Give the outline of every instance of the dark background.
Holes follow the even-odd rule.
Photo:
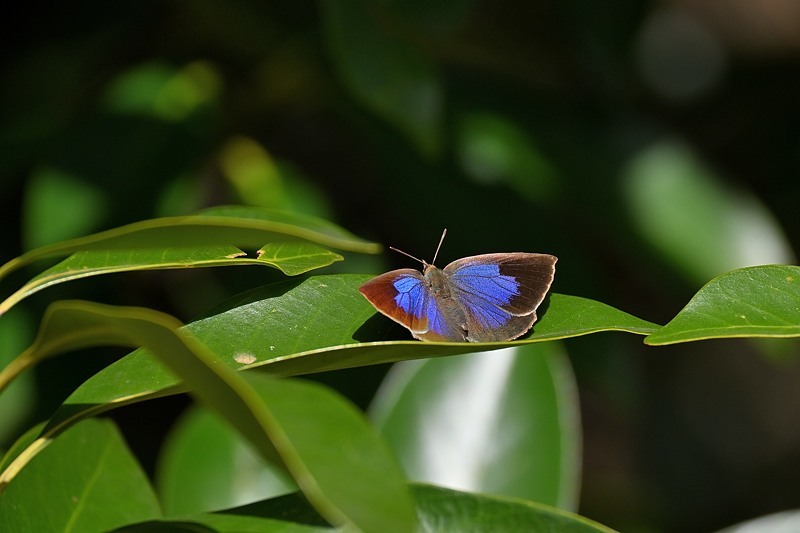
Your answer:
[[[540,251],[560,257],[554,291],[597,299],[648,320],[664,324],[713,276],[743,265],[794,261],[800,232],[800,4],[792,0],[679,0],[659,2],[524,1],[218,2],[176,1],[25,3],[3,18],[0,77],[0,260],[4,262],[33,247],[147,218],[188,213],[209,205],[240,203],[295,210],[328,218],[358,234],[430,259],[443,227],[449,229],[439,266],[464,255],[502,251]],[[585,444],[581,514],[623,531],[707,531],[775,511],[800,507],[800,369],[795,342],[716,341],[647,349],[636,336],[604,334],[567,342],[580,387]],[[26,346],[47,303],[67,296],[158,308],[188,321],[237,291],[268,282],[277,275],[258,270],[248,274],[205,271],[127,274],[79,282],[37,294],[0,321],[0,356],[9,358]],[[83,379],[120,354],[98,349],[76,363],[54,360],[37,369],[28,384],[0,403],[0,447],[51,410]],[[148,468],[166,427],[187,400],[175,398],[123,409],[118,418]],[[374,367],[324,377],[365,406],[384,369]],[[367,272],[409,264],[401,255],[378,258],[350,257],[339,269]],[[36,271],[30,269],[3,283],[4,296]]]

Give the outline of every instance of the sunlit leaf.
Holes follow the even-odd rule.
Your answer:
[[[427,343],[411,340],[390,341],[392,335],[411,336],[377,312],[356,290],[369,276],[361,275],[314,276],[306,280],[281,282],[248,292],[231,301],[217,313],[187,325],[187,331],[210,347],[221,363],[236,369],[260,367],[273,375],[288,376],[406,360],[462,354],[514,346],[532,342],[565,338],[603,331],[625,331],[640,334],[651,334],[657,326],[595,301],[557,294],[551,295],[546,311],[534,326],[533,334],[523,340],[500,343]],[[51,422],[57,424],[79,414],[74,407],[91,405],[94,410],[110,403],[138,401],[165,393],[165,389],[178,387],[179,381],[144,350],[138,350],[93,376],[70,396]]]
[[[563,508],[575,508],[579,488],[580,454],[580,427],[576,388],[567,357],[556,343],[536,343],[494,352],[402,363],[393,367],[379,391],[371,413],[380,431],[387,439],[402,462],[410,479],[466,491],[518,497]]]
[[[707,283],[667,325],[645,338],[647,344],[658,345],[714,338],[737,337],[791,337],[800,336],[800,266],[772,265],[744,268],[724,274]]]
[[[595,301],[554,293],[540,310],[541,317],[530,336],[522,340],[502,343],[431,343],[386,340],[397,334],[409,335],[377,312],[356,290],[370,275],[330,275],[276,283],[241,295],[228,303],[215,314],[186,326],[186,332],[208,346],[216,359],[215,365],[238,369],[260,367],[274,375],[287,376],[383,363],[484,351],[605,331],[625,331],[638,334],[653,333],[657,326]],[[50,420],[46,433],[53,434],[80,419],[119,406],[182,391],[180,379],[166,369],[149,351],[140,349],[94,375],[72,394]],[[82,313],[84,303],[58,302],[52,305],[43,322],[38,340],[19,358],[30,363],[61,352],[102,342],[127,345],[136,344],[128,329],[93,329],[91,314]]]
[[[0,315],[25,298],[45,288],[58,284],[92,276],[113,273],[143,270],[256,265],[271,266],[280,269],[284,274],[295,275],[326,266],[342,259],[340,255],[314,244],[303,242],[275,242],[265,245],[259,252],[258,257],[246,257],[247,253],[234,246],[202,245],[191,247],[165,247],[159,248],[80,251],[33,278],[0,304]]]
[[[237,206],[225,206],[206,210],[197,215],[164,218],[142,221],[82,237],[35,249],[0,266],[0,279],[22,266],[44,258],[88,250],[153,249],[197,247],[214,245],[221,246],[258,247],[271,242],[284,242],[290,240],[304,241],[343,250],[367,253],[377,253],[380,249],[379,245],[362,240],[330,222],[313,217],[284,212]]]

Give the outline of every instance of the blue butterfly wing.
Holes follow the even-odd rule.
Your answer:
[[[468,257],[450,263],[443,271],[449,282],[452,296],[463,309],[466,316],[467,341],[480,342],[504,341],[516,338],[528,331],[536,319],[536,311],[549,289],[554,277],[556,257],[546,254],[518,253],[499,253]]]
[[[413,336],[419,339],[429,341],[465,341],[463,329],[452,319],[450,315],[435,298],[425,277],[418,271],[411,269],[400,269],[383,274],[372,279],[360,286],[359,290],[377,310],[410,330]]]

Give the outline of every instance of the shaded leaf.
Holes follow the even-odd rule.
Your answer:
[[[645,343],[652,345],[660,345],[714,338],[737,337],[791,337],[800,336],[800,267],[788,265],[770,265],[744,268],[723,274],[707,283],[669,323],[646,338]]]
[[[128,449],[116,427],[110,421],[90,419],[76,425],[61,435],[45,450],[34,458],[0,497],[0,522],[4,531],[53,531],[92,532],[108,530],[125,524],[161,517],[159,505],[145,474]]]
[[[393,367],[379,391],[371,413],[379,429],[401,460],[410,479],[466,491],[518,497],[563,508],[574,508],[577,502],[581,456],[579,412],[576,386],[567,357],[556,343],[536,343],[489,353],[476,353],[454,358],[441,358],[402,363]]]
[[[298,490],[296,485],[289,481],[286,474],[264,460],[242,436],[231,427],[205,409],[195,407],[188,410],[171,430],[164,443],[157,468],[156,486],[165,516],[180,516],[234,507]]]

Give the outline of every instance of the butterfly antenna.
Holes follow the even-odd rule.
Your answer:
[[[428,265],[425,261],[418,258],[406,252],[396,248],[390,246],[389,249],[404,255],[413,259],[421,263],[426,266]]]
[[[443,231],[443,232],[438,245],[431,264],[435,264],[435,262],[442,244],[444,239],[446,235],[447,230],[446,227]]]

